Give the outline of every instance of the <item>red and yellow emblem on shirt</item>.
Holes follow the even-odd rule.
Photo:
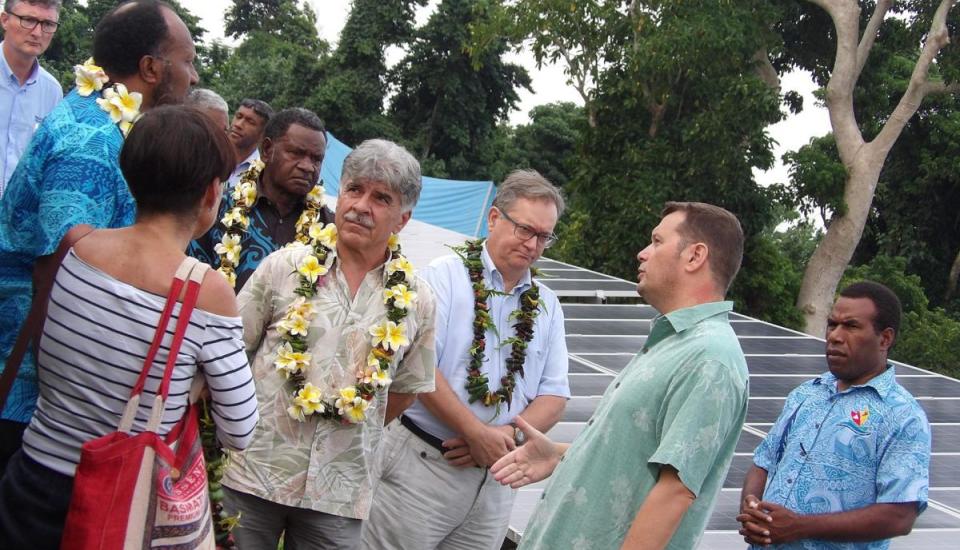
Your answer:
[[[864,409],[858,411],[854,410],[850,412],[851,419],[855,425],[859,427],[863,427],[867,422],[869,418],[870,414],[869,409],[865,407]]]

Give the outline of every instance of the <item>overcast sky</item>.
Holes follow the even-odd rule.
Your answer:
[[[808,142],[811,137],[826,134],[830,128],[826,109],[816,107],[812,92],[814,87],[809,77],[801,73],[794,73],[783,77],[782,89],[799,91],[804,97],[804,111],[798,115],[791,115],[784,121],[769,128],[770,136],[779,143],[774,152],[778,159],[777,167],[765,174],[758,174],[758,180],[763,184],[787,181],[787,172],[779,162],[779,157],[785,152],[796,149]],[[583,104],[575,90],[567,84],[562,67],[558,65],[546,66],[541,69],[536,68],[532,55],[522,54],[510,55],[510,60],[526,67],[532,78],[533,93],[520,89],[520,106],[510,117],[511,124],[522,124],[528,121],[527,114],[534,106],[557,101],[568,101]],[[318,15],[318,33],[334,47],[350,10],[351,0],[307,0]],[[223,37],[223,16],[230,4],[231,0],[181,0],[181,4],[202,19],[202,26],[208,31],[204,38],[208,41]],[[418,12],[418,25],[425,22],[436,0],[432,0],[430,6]],[[388,51],[388,62],[399,60],[400,51]]]

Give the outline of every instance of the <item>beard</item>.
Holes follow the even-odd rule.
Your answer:
[[[154,91],[154,106],[169,105],[173,104],[176,105],[183,103],[189,91],[189,85],[185,91],[184,89],[182,94],[177,94],[173,87],[172,72],[168,64],[164,69],[162,80],[158,84]]]

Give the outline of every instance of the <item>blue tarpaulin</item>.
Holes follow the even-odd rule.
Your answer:
[[[414,219],[474,237],[487,236],[486,214],[493,202],[496,191],[493,181],[473,181],[451,180],[428,177],[423,177],[421,195],[412,215]],[[338,195],[340,178],[344,159],[352,149],[338,140],[328,132],[326,153],[320,170],[326,193],[334,196]]]

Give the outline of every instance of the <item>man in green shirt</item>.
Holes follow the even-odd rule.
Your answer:
[[[708,204],[668,202],[661,222],[652,232],[652,243],[638,254],[638,293],[662,314],[654,319],[644,347],[612,382],[582,433],[571,445],[556,444],[518,418],[517,423],[527,436],[527,443],[500,459],[492,468],[496,479],[515,488],[552,476],[523,535],[521,548],[540,549],[695,549],[730,464],[748,406],[748,375],[744,356],[727,317],[733,303],[722,301],[741,263],[744,237],[738,220],[726,210]]]

